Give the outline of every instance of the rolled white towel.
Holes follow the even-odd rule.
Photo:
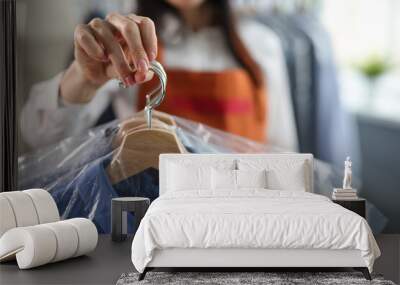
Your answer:
[[[0,193],[0,195],[8,200],[12,209],[14,214],[17,227],[22,227],[36,225],[39,223],[38,215],[37,214],[33,201],[29,195],[21,191],[14,191],[10,192],[6,192]]]
[[[53,198],[49,193],[49,192],[43,189],[30,189],[22,191],[22,192],[30,196],[32,200],[35,207],[38,218],[40,224],[55,222],[60,220],[60,218],[57,206]]]
[[[0,195],[0,237],[6,232],[11,229],[16,227],[17,226],[15,216],[13,210],[9,201],[5,196]]]
[[[77,251],[78,247],[79,239],[78,233],[75,229],[71,224],[64,221],[51,223],[45,224],[42,226],[49,228],[55,236],[57,245],[56,253],[51,262],[55,262],[73,257]]]
[[[86,254],[95,249],[98,239],[98,235],[96,227],[90,220],[82,218],[75,218],[75,219],[60,221],[51,223],[25,227],[20,227],[9,230],[0,238],[0,261],[8,260],[16,257],[18,265],[20,269],[26,269],[36,267],[47,263],[54,262]]]
[[[96,248],[98,240],[98,234],[97,229],[93,222],[88,219],[84,218],[76,218],[72,219],[66,220],[64,222],[71,224],[76,230],[78,234],[78,246],[76,251],[73,257],[80,256],[92,251]]]
[[[51,262],[55,255],[57,250],[57,243],[56,238],[52,230],[41,225],[34,226],[13,228],[5,233],[0,239],[0,261],[10,260],[16,257],[18,265],[20,269],[26,269],[42,265]]]
[[[15,227],[19,227],[30,226],[45,223],[59,221],[60,218],[57,206],[53,198],[46,190],[40,189],[31,189],[23,191],[13,191],[0,193],[0,209],[1,213],[0,230],[0,237],[8,230]]]

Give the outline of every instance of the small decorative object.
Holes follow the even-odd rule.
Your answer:
[[[134,214],[136,223],[136,227],[138,227],[142,218],[143,218],[150,204],[150,199],[142,197],[122,197],[118,198],[113,198],[111,202],[112,212],[112,232],[111,236],[113,241],[124,241],[127,237],[127,212],[130,212]]]
[[[345,159],[347,160],[344,162],[345,167],[344,171],[343,188],[347,190],[352,189],[351,185],[352,181],[352,162],[349,156]]]
[[[332,194],[332,199],[337,200],[354,200],[358,199],[356,189],[353,189],[351,183],[352,185],[352,162],[349,155],[344,163],[344,173],[343,184],[342,188],[334,188],[334,190]]]

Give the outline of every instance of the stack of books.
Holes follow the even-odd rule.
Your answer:
[[[334,190],[332,194],[332,199],[337,200],[353,200],[358,199],[356,189],[348,189],[334,188]]]

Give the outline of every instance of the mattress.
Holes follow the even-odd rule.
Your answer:
[[[156,250],[177,248],[182,249],[188,248],[193,249],[243,248],[248,249],[308,249],[359,250],[367,267],[372,271],[374,260],[379,256],[380,252],[369,226],[364,218],[334,203],[324,196],[300,191],[285,191],[258,189],[241,190],[237,191],[223,191],[209,195],[200,195],[198,190],[166,193],[154,201],[140,224],[132,244],[132,261],[136,269],[141,273],[152,260]]]

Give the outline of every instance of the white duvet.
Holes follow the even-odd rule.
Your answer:
[[[195,191],[174,192],[165,194],[154,201],[141,222],[132,244],[132,261],[136,269],[141,273],[152,258],[155,249],[176,248],[284,248],[293,249],[297,248],[306,249],[359,249],[367,267],[372,271],[374,260],[381,254],[366,220],[354,213],[341,207],[323,196],[304,192],[249,189],[231,192],[219,192],[218,197],[204,193],[200,195]]]

